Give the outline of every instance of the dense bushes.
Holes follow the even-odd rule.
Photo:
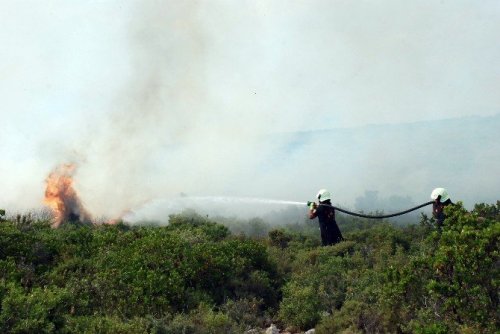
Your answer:
[[[410,299],[406,298],[406,302],[415,306],[417,311],[410,321],[410,328],[420,331],[435,327],[443,328],[449,331],[468,331],[472,332],[493,331],[499,326],[498,312],[499,306],[499,280],[500,221],[483,216],[483,208],[489,210],[487,206],[483,206],[480,210],[475,210],[471,213],[467,213],[460,205],[447,210],[448,217],[443,228],[442,233],[434,232],[427,241],[430,245],[424,254],[412,260],[409,267],[392,277],[391,284],[398,284],[402,281],[410,281],[417,272],[419,276],[418,286],[410,287],[413,291],[417,288],[421,291],[421,295],[412,294]],[[403,286],[401,292],[407,294],[408,287]]]
[[[424,217],[422,226],[395,227],[384,223],[345,234],[347,241],[331,247],[319,248],[304,248],[297,256],[291,256],[290,278],[284,286],[278,315],[284,323],[305,329],[317,325],[317,333],[333,333],[348,329],[353,332],[413,332],[422,333],[448,332],[494,333],[499,327],[498,313],[499,251],[500,224],[498,218],[498,206],[479,205],[473,212],[467,213],[460,204],[448,210],[448,217],[441,231],[428,227],[429,220]]]
[[[251,231],[257,238],[231,235],[228,228],[192,212],[171,216],[169,226],[81,226],[69,224],[55,230],[46,223],[21,220],[0,222],[0,332],[25,333],[36,332],[85,333],[239,333],[274,322],[293,330],[316,328],[318,333],[350,332],[355,333],[397,332],[402,333],[495,333],[499,327],[499,267],[500,203],[494,205],[478,204],[470,214],[459,205],[447,209],[448,216],[441,230],[434,228],[433,220],[423,216],[421,225],[401,227],[382,222],[343,219],[341,225],[346,241],[330,247],[320,247],[316,223],[299,224],[270,230],[267,239],[258,226],[268,231],[270,226],[259,220],[251,220],[248,227],[239,227],[239,231]]]
[[[169,319],[179,322],[183,315],[201,312],[200,305],[205,305],[202,312],[207,313],[207,305],[229,308],[228,301],[263,300],[256,312],[277,305],[279,295],[275,267],[269,259],[264,245],[245,238],[233,239],[226,228],[197,217],[172,216],[170,227],[143,227],[131,228],[124,225],[95,227],[68,225],[56,230],[51,229],[48,225],[34,224],[25,229],[12,222],[5,222],[0,225],[0,332],[17,332],[92,331],[97,328],[105,329],[113,327],[113,331],[124,331],[148,323],[147,319]],[[219,322],[227,316],[214,313]]]

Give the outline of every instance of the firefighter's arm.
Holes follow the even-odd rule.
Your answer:
[[[309,218],[312,219],[316,218],[317,217],[317,213],[316,208],[317,210],[317,204],[314,202],[310,202],[308,203],[309,209]]]

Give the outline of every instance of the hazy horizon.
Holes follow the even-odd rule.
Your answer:
[[[115,216],[155,200],[177,198],[182,192],[194,196],[229,196],[301,201],[313,199],[320,187],[332,190],[336,203],[354,208],[367,191],[378,191],[379,205],[388,205],[395,196],[405,204],[426,202],[433,187],[443,186],[469,207],[476,202],[498,200],[500,157],[498,142],[500,106],[500,43],[500,3],[496,1],[422,1],[410,4],[387,0],[377,2],[281,1],[111,1],[100,3],[72,3],[56,0],[44,3],[9,1],[0,2],[1,39],[0,68],[1,125],[0,138],[1,209],[19,211],[42,207],[45,177],[61,163],[76,163],[75,188],[92,216]]]

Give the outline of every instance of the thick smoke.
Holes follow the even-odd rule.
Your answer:
[[[200,8],[197,4],[163,5],[150,3],[138,5],[137,16],[130,23],[128,31],[130,47],[130,77],[118,93],[104,124],[100,124],[97,133],[90,136],[89,146],[82,151],[86,159],[80,170],[82,193],[86,202],[92,210],[108,215],[115,215],[127,208],[132,208],[154,199],[173,196],[183,192],[200,194],[209,193],[245,193],[245,185],[255,174],[262,159],[275,144],[263,142],[262,136],[268,132],[268,124],[259,111],[253,110],[246,99],[253,99],[255,92],[247,90],[240,103],[224,106],[224,100],[239,98],[230,91],[225,92],[215,91],[226,96],[218,96],[211,90],[225,78],[218,74],[214,78],[207,67],[212,56],[207,45],[211,42],[205,31],[207,23],[200,18]]]
[[[93,6],[54,1],[51,6],[1,5],[0,16],[4,26],[0,34],[6,45],[0,56],[6,79],[0,82],[4,127],[0,133],[1,175],[5,175],[0,206],[28,209],[42,202],[44,178],[60,163],[76,163],[75,188],[87,209],[95,216],[117,217],[127,210],[148,207],[153,203],[174,203],[181,192],[194,196],[236,196],[302,201],[312,200],[319,188],[331,189],[336,203],[355,210],[367,190],[378,191],[378,205],[394,204],[395,199],[406,199],[401,205],[426,201],[433,187],[448,187],[454,200],[463,199],[470,207],[475,201],[496,201],[500,152],[494,144],[500,103],[498,74],[500,51],[497,41],[499,9],[493,2],[454,1],[409,3],[388,1],[378,3],[259,1],[228,2],[168,1],[125,1],[119,6],[103,3]]]
[[[127,26],[128,53],[122,56],[129,60],[130,73],[108,105],[106,111],[81,139],[81,144],[75,147],[78,164],[79,189],[86,204],[92,212],[114,217],[128,209],[137,207],[156,199],[175,196],[182,192],[198,194],[254,195],[265,196],[265,190],[251,185],[250,180],[262,175],[262,163],[279,144],[266,138],[273,129],[277,114],[287,116],[280,123],[289,123],[295,117],[276,110],[259,110],[257,105],[261,91],[258,85],[266,85],[265,78],[252,76],[250,68],[259,69],[258,59],[251,59],[251,49],[245,57],[249,64],[243,64],[233,52],[239,47],[230,45],[239,41],[240,47],[246,44],[244,36],[254,40],[260,36],[243,28],[241,37],[233,34],[234,40],[221,41],[210,32],[211,20],[204,19],[200,12],[203,8],[196,4],[149,4],[138,4],[133,18]],[[221,64],[218,54],[222,50],[231,58]],[[266,189],[272,185],[262,184]]]

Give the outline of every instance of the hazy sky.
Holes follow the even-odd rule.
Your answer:
[[[500,2],[496,0],[454,1],[311,1],[20,1],[2,0],[0,4],[0,125],[0,189],[0,207],[24,209],[40,206],[46,176],[57,165],[67,162],[77,162],[76,187],[92,213],[112,215],[152,199],[173,196],[178,194],[259,196],[296,200],[309,199],[317,190],[317,185],[298,187],[302,191],[287,192],[281,183],[273,185],[274,173],[262,166],[270,165],[277,146],[268,136],[306,130],[357,127],[369,124],[394,124],[472,116],[486,116],[500,113]],[[296,177],[303,166],[295,165],[289,182],[308,182]],[[379,182],[382,190],[385,176],[370,182],[371,187]],[[338,198],[339,202],[352,204],[353,194],[348,198]],[[311,161],[321,170],[322,160]],[[343,181],[353,175],[336,175]],[[280,181],[288,176],[279,171]],[[492,156],[499,157],[497,148]]]

